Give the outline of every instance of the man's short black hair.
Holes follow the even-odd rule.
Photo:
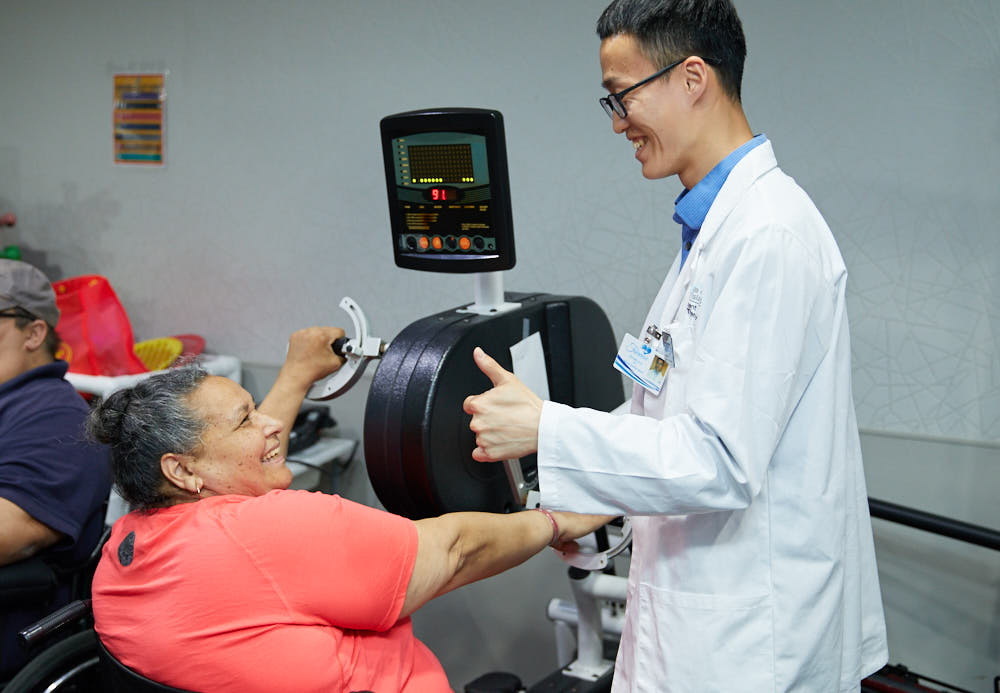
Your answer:
[[[620,34],[631,35],[635,37],[644,56],[658,68],[662,68],[675,61],[694,55],[719,61],[714,68],[724,91],[738,104],[741,100],[741,85],[746,52],[746,44],[741,22],[731,0],[614,0],[604,11],[598,21],[597,33],[601,40]]]

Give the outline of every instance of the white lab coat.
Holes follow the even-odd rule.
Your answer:
[[[625,625],[618,656],[613,691],[686,693],[790,691],[817,693],[858,690],[859,680],[887,662],[886,638],[851,384],[850,347],[845,301],[846,269],[830,230],[805,192],[778,168],[769,141],[750,151],[733,169],[712,206],[682,269],[678,255],[645,321],[670,331],[676,360],[658,397],[635,385],[630,414],[619,416],[545,402],[539,430],[538,469],[543,506],[576,511],[632,515],[634,537]]]

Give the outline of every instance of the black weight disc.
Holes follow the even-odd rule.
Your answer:
[[[609,411],[623,401],[621,378],[611,366],[616,348],[610,325],[600,308],[589,299],[541,294],[507,294],[507,300],[522,303],[518,310],[487,316],[447,311],[413,322],[392,340],[376,371],[366,407],[364,434],[365,456],[370,480],[381,502],[390,511],[416,519],[464,510],[503,512],[517,509],[502,464],[478,463],[470,457],[476,442],[461,404],[468,395],[483,392],[492,385],[471,359],[474,346],[481,346],[505,368],[511,369],[510,347],[529,334],[540,332],[549,378],[550,400]],[[520,461],[526,478],[536,474],[534,455]]]

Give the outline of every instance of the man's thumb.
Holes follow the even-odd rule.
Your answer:
[[[476,347],[474,351],[474,360],[481,371],[490,379],[494,386],[499,385],[513,375],[504,368],[490,356],[480,347]]]

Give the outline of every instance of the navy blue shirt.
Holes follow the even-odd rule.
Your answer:
[[[106,447],[85,440],[84,425],[90,407],[64,378],[69,365],[61,360],[31,370],[0,384],[0,496],[14,503],[35,519],[67,536],[39,555],[56,564],[72,564],[87,557],[99,539],[103,526],[103,507],[110,490],[109,456]],[[25,605],[25,609],[3,614],[0,636],[0,672],[17,665],[20,652],[13,638],[17,630],[52,612],[68,599],[68,591],[64,589],[55,602],[44,606]]]
[[[681,268],[714,201],[733,168],[749,151],[766,141],[767,137],[763,133],[755,136],[732,152],[720,162],[700,181],[691,190],[685,189],[675,201],[675,212],[672,219],[682,226]]]

